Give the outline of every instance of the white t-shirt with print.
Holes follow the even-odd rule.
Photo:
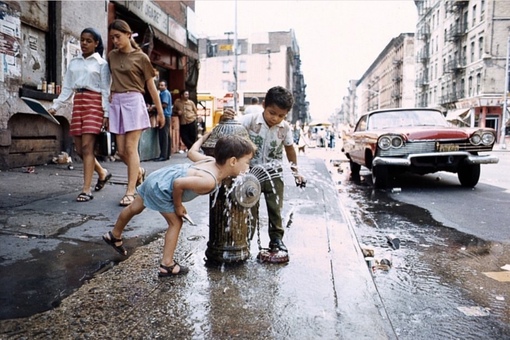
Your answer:
[[[247,128],[251,141],[258,147],[255,155],[251,161],[251,165],[267,165],[276,161],[281,168],[282,159],[283,159],[284,146],[293,145],[293,137],[292,130],[287,121],[283,121],[279,124],[275,125],[270,128],[265,121],[262,113],[245,115],[244,115],[238,119],[241,124]]]

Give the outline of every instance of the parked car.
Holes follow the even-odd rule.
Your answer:
[[[371,170],[374,187],[379,188],[387,187],[392,179],[398,175],[405,172],[424,174],[442,171],[457,173],[461,185],[467,187],[473,187],[478,183],[480,175],[480,164],[495,164],[500,160],[496,157],[488,154],[479,154],[491,151],[496,140],[496,130],[489,128],[462,128],[451,126],[439,109],[419,108],[403,109],[399,108],[372,111],[362,116],[358,121],[354,131],[346,135],[342,150],[350,161],[351,173],[354,179],[359,179],[360,167],[364,166]]]

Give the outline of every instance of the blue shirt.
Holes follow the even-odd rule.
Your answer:
[[[172,108],[172,99],[169,91],[167,90],[163,90],[165,91],[160,91],[159,96],[160,96],[160,100],[163,106],[163,103],[167,104],[167,107],[163,109],[164,115],[164,116],[169,117],[171,116]]]

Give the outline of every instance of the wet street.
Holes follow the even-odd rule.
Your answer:
[[[350,180],[348,163],[342,163],[338,168],[329,166],[335,181],[343,204],[355,220],[355,229],[359,243],[374,250],[375,261],[387,260],[392,264],[390,268],[375,265],[373,269],[374,280],[395,331],[399,339],[510,339],[510,310],[507,305],[510,298],[509,273],[499,268],[510,263],[510,239],[507,226],[508,214],[506,209],[509,199],[502,169],[506,164],[506,153],[500,163],[491,169],[483,168],[481,181],[476,189],[461,189],[453,174],[453,180],[445,174],[422,176],[412,176],[401,178],[398,187],[385,190],[374,190],[367,172],[359,183],[354,183]],[[401,241],[397,250],[388,243],[388,236],[396,238]],[[483,273],[497,273],[494,279]],[[502,176],[501,181],[493,176]],[[490,196],[491,202],[485,202]]]

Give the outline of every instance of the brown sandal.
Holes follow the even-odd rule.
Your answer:
[[[121,200],[120,199],[119,205],[122,206],[128,206],[135,200],[135,196],[134,194],[130,195],[126,194],[126,196],[125,194]]]
[[[165,266],[162,264],[160,264],[160,268],[166,270],[166,273],[159,271],[158,276],[161,277],[167,277],[176,276],[180,275],[187,274],[189,270],[188,267],[182,266],[176,262],[174,260],[174,265],[169,266]],[[177,273],[173,273],[173,269],[177,266],[179,266],[179,270]]]
[[[109,232],[102,237],[105,242],[112,247],[119,253],[122,255],[127,256],[127,250],[123,247],[122,243],[121,245],[116,245],[116,243],[121,242],[122,242],[122,239],[119,239],[115,238],[111,232],[110,230]]]

